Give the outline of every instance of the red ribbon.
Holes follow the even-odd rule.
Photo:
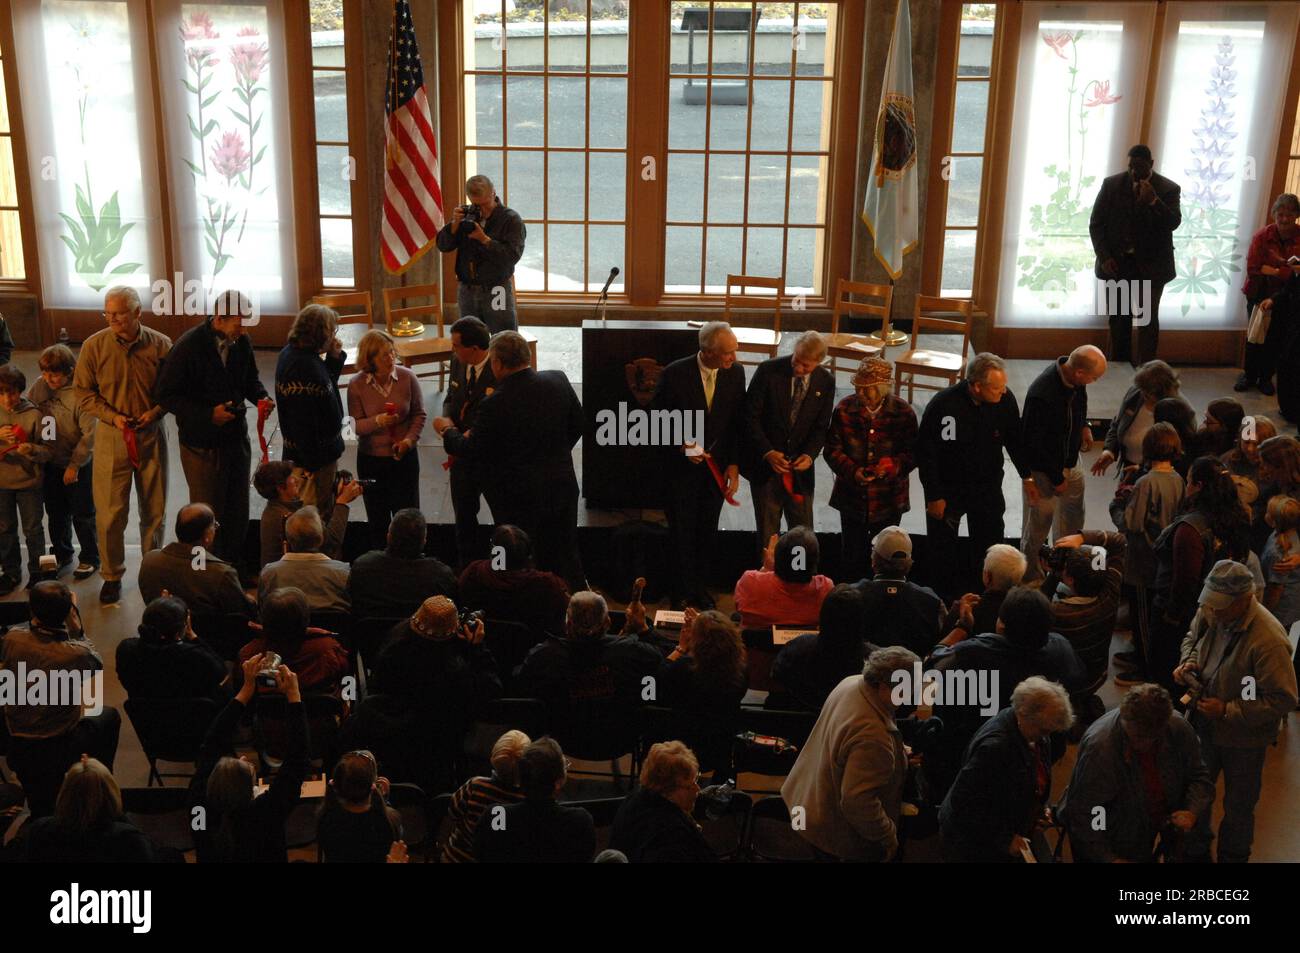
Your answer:
[[[140,465],[140,458],[136,432],[133,427],[128,426],[123,433],[125,443],[129,461],[133,469],[139,469]]]
[[[705,461],[716,483],[726,502],[734,507],[740,505],[727,490],[727,482],[717,465],[711,456],[705,456]]]
[[[805,498],[803,494],[797,493],[794,488],[794,474],[790,471],[782,473],[782,482],[785,490],[795,504],[802,504]]]
[[[399,439],[398,434],[398,426],[395,424],[388,428],[388,433],[391,443],[395,446]],[[387,402],[384,406],[384,413],[396,416],[398,410],[396,403],[392,402]]]
[[[14,439],[12,443],[0,450],[0,457],[1,457],[16,449],[19,445],[27,442],[28,436],[27,432],[21,426],[13,425]]]
[[[265,425],[273,408],[273,401],[269,398],[262,398],[257,403],[257,430],[261,453],[261,464],[269,462],[268,444],[265,435]]]
[[[894,477],[898,472],[899,468],[897,463],[892,457],[881,457],[877,463],[877,476],[883,478]]]

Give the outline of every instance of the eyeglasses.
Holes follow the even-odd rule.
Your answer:
[[[125,311],[105,311],[101,312],[102,317],[107,320],[126,318],[132,316],[135,312],[132,310],[127,310]]]

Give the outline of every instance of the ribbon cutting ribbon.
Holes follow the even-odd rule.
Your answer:
[[[270,398],[262,398],[257,403],[257,431],[261,454],[261,463],[266,464],[269,460],[268,442],[265,434],[265,425],[273,409],[273,403]]]
[[[794,488],[794,474],[790,470],[782,474],[782,482],[785,490],[795,504],[802,504],[805,498],[803,494],[797,493]]]
[[[13,425],[14,437],[14,441],[9,445],[0,450],[0,458],[16,449],[20,444],[27,442],[28,436],[23,427]]]
[[[129,425],[123,433],[128,459],[132,468],[138,470],[140,466],[140,458],[136,430]]]
[[[740,505],[727,490],[727,482],[716,463],[711,456],[705,455],[705,461],[716,483],[726,502],[734,507]]]

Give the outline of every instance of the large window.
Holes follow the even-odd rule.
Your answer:
[[[963,4],[960,39],[958,43],[953,122],[945,178],[947,193],[941,276],[941,295],[970,298],[974,285],[975,256],[980,226],[980,199],[984,160],[996,8],[994,4]]]
[[[311,49],[320,233],[323,284],[328,287],[352,287],[356,284],[351,187],[357,170],[349,145],[344,8],[342,0],[316,0],[311,5]]]
[[[3,50],[0,50],[0,279],[21,279],[25,277],[25,270],[15,170],[13,138],[10,124],[7,93],[4,75]]]
[[[612,267],[625,268],[628,95],[628,22],[625,4],[568,3],[553,12],[549,3],[464,0],[465,171],[492,179],[502,200],[524,218],[528,231],[525,253],[514,274],[519,292],[586,292],[600,289]],[[617,278],[612,290],[621,292],[624,282]]]

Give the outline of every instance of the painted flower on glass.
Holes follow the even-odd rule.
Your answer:
[[[245,38],[245,42],[237,42],[232,45],[230,60],[241,85],[246,88],[256,85],[269,60],[269,50],[267,44],[259,40],[246,39],[262,36],[256,28],[246,26],[238,31],[237,36]]]
[[[211,157],[214,168],[229,182],[248,169],[250,156],[241,133],[237,131],[223,132],[219,143],[212,148]]]
[[[1086,89],[1084,106],[1090,108],[1098,106],[1115,104],[1122,99],[1122,95],[1118,94],[1112,95],[1110,91],[1110,80],[1095,81],[1087,88],[1092,91],[1089,96]]]
[[[186,47],[186,56],[191,67],[197,69],[201,66],[214,66],[217,61],[212,55],[214,51],[213,47],[196,45],[195,41],[218,39],[220,34],[215,30],[212,18],[208,13],[200,11],[191,15],[180,27],[180,33]]]
[[[1065,53],[1065,49],[1070,43],[1072,39],[1071,34],[1067,32],[1059,32],[1059,33],[1044,35],[1043,40],[1055,52],[1057,56],[1063,59],[1068,59]]]

